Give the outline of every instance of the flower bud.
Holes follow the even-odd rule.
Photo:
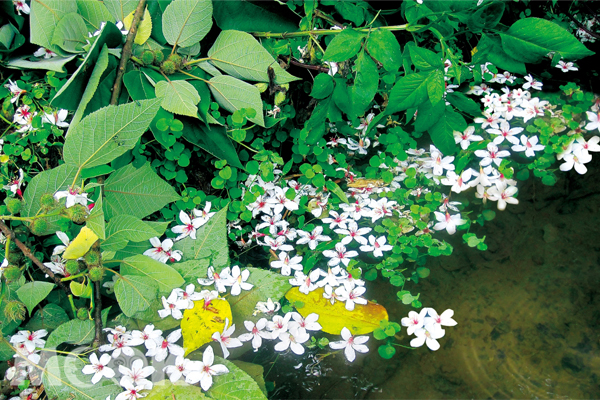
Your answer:
[[[18,266],[14,265],[8,265],[8,266],[4,271],[3,275],[7,282],[8,283],[14,282],[18,280],[21,276],[22,274],[21,270]]]
[[[161,65],[161,71],[167,75],[169,75],[173,74],[176,70],[175,64],[171,61],[169,60],[165,60]]]
[[[6,303],[4,310],[4,317],[6,318],[7,322],[20,321],[24,320],[26,315],[26,310],[25,306],[21,301],[13,300]]]
[[[42,208],[48,210],[52,209],[58,204],[54,198],[52,194],[47,193],[42,195],[40,199],[40,203]]]
[[[156,65],[160,65],[164,60],[164,55],[162,51],[158,50],[157,50],[154,52],[155,62]]]
[[[183,60],[181,56],[177,54],[173,54],[169,56],[167,60],[173,62],[176,68],[178,69],[181,67],[182,63]]]
[[[101,267],[91,267],[89,271],[89,276],[90,280],[94,282],[101,281],[103,278],[105,274],[105,269]]]
[[[88,267],[92,267],[100,265],[100,255],[98,251],[92,249],[92,250],[88,251],[84,257],[84,260]]]
[[[66,214],[67,218],[68,218],[72,221],[77,224],[81,224],[85,222],[87,218],[88,214],[86,207],[80,204],[76,204],[71,207],[67,209]]]
[[[83,307],[77,310],[77,318],[81,320],[85,320],[89,318],[88,309],[87,309]]]
[[[80,269],[78,260],[68,260],[65,264],[65,271],[70,275],[75,275],[75,274],[79,273]]]
[[[32,221],[29,226],[30,231],[35,235],[39,236],[45,234],[46,234],[47,225],[47,221],[43,218],[39,218]]]
[[[14,251],[10,251],[8,254],[7,259],[9,263],[9,264],[16,265],[20,262],[22,258],[22,254],[20,250],[14,249]]]
[[[151,50],[147,50],[142,53],[141,61],[146,65],[149,65],[153,63],[155,60],[155,56],[154,52],[150,51]]]
[[[18,214],[21,210],[23,204],[21,200],[17,198],[9,198],[6,203],[8,211],[13,215]]]

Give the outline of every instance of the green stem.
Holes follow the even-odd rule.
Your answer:
[[[87,272],[81,272],[81,273],[74,275],[69,276],[61,279],[62,282],[70,281],[84,276],[87,275]]]
[[[207,58],[201,58],[196,60],[192,60],[185,63],[184,66],[187,66],[192,65],[206,61],[208,61],[212,59],[209,57],[205,57]]]
[[[335,35],[340,33],[344,30],[315,29],[317,30],[304,31],[296,32],[274,33],[270,32],[250,32],[253,36],[257,37],[274,38],[283,38],[298,37],[316,35]],[[404,24],[402,25],[398,25],[379,27],[374,29],[372,28],[366,28],[354,29],[354,31],[368,33],[366,32],[379,30],[398,31],[406,30],[412,25],[408,24]]]
[[[416,348],[411,347],[399,344],[394,343],[390,343],[391,345],[401,347],[412,350],[416,350]]]
[[[230,139],[241,145],[247,149],[255,153],[258,153],[258,151],[254,149],[253,149],[242,142],[235,140],[232,136],[228,135],[227,135]]]
[[[204,79],[191,74],[181,70],[177,72],[179,72],[190,77],[194,79],[200,80],[208,84],[210,84],[210,82]]]
[[[1,221],[2,220],[15,220],[22,221],[31,222],[37,219],[53,216],[59,215],[61,213],[59,212],[54,212],[56,213],[43,214],[30,217],[21,217],[9,215],[0,216]]]
[[[71,308],[75,318],[77,318],[77,308],[74,303],[73,295],[71,294],[68,295],[69,302],[71,306]]]

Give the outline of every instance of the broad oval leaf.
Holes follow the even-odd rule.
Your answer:
[[[189,142],[201,148],[216,157],[222,160],[227,160],[228,164],[244,170],[243,165],[239,159],[237,152],[226,132],[226,128],[223,126],[210,125],[207,127],[201,124],[195,124],[184,121],[184,127],[182,131],[183,138]]]
[[[209,396],[214,399],[247,400],[266,400],[267,398],[262,391],[258,383],[253,378],[231,361],[225,359],[215,355],[214,364],[223,364],[228,368],[229,373],[213,377],[213,384],[206,393]]]
[[[381,29],[379,30],[375,30],[370,33],[367,45],[370,55],[382,64],[387,71],[397,71],[401,65],[402,61],[402,57],[400,45],[394,34],[392,32]]]
[[[138,4],[138,0],[104,0],[103,2],[106,7],[112,16],[118,21],[124,21],[127,15],[135,11]]]
[[[427,100],[428,92],[427,94],[428,74],[429,73],[421,72],[407,75],[399,79],[391,90],[386,111],[387,114],[408,109],[408,108],[415,107]]]
[[[41,309],[37,310],[25,327],[26,330],[34,331],[42,329],[46,329],[48,331],[52,331],[62,324],[67,323],[70,319],[66,312],[57,304],[50,303]]]
[[[126,316],[131,317],[137,312],[146,310],[151,306],[151,302],[157,297],[158,289],[154,281],[148,277],[132,275],[122,275],[116,282],[114,286],[114,292],[121,309]]]
[[[180,274],[171,267],[163,263],[144,255],[137,255],[124,259],[121,263],[120,271],[121,275],[133,275],[146,277],[150,279],[153,283],[157,285],[159,294],[166,294],[170,293],[172,289],[180,287],[185,282]]]
[[[42,281],[32,281],[34,282],[29,282],[21,286],[16,292],[18,297],[21,302],[25,304],[30,314],[33,310],[36,305],[46,298],[53,289],[55,285],[51,283]]]
[[[506,32],[500,33],[503,48],[508,54],[517,59],[529,63],[539,62],[551,52],[559,53],[565,60],[575,60],[595,54],[595,53],[589,50],[578,40],[566,30],[559,25],[551,21],[538,18],[527,18],[516,21]]]
[[[36,0],[31,2],[30,21],[30,42],[40,46],[60,52],[52,43],[54,32],[61,18],[68,14],[77,12],[77,5],[75,1],[53,0]]]
[[[161,81],[156,84],[155,89],[156,96],[162,99],[161,106],[166,110],[176,114],[189,116],[197,118],[198,110],[197,105],[201,99],[196,89],[189,83],[185,81],[179,80],[177,81]]]
[[[183,346],[186,356],[203,345],[212,341],[211,335],[215,332],[222,332],[225,326],[226,318],[231,326],[232,322],[232,312],[229,303],[223,299],[214,299],[206,306],[204,300],[194,301],[194,308],[185,310],[181,321],[181,325],[183,340]]]
[[[86,40],[88,32],[87,27],[82,17],[78,14],[74,12],[63,16],[57,25],[52,38],[52,44],[56,45],[65,51],[71,53],[78,53],[83,52],[83,46],[87,44]]]
[[[333,38],[329,44],[323,56],[323,60],[334,62],[340,62],[345,61],[357,54],[360,49],[362,40],[366,35],[349,28],[344,30]]]
[[[199,386],[186,383],[183,381],[172,382],[167,379],[154,384],[152,389],[145,398],[147,400],[167,400],[171,399],[182,400],[190,400],[203,399],[207,397]]]
[[[439,116],[437,122],[428,130],[434,145],[445,155],[450,155],[456,153],[456,145],[453,133],[455,131],[461,132],[466,129],[467,125],[463,117],[459,114],[448,108],[446,108],[445,112]]]
[[[92,210],[86,220],[86,226],[90,228],[98,237],[98,238],[103,240],[106,238],[105,227],[105,216],[104,216],[102,195],[100,195],[96,201]]]
[[[90,320],[84,320],[74,319],[61,325],[50,334],[46,343],[46,348],[51,349],[56,348],[59,344],[64,343],[79,345],[90,343],[94,339],[95,329],[94,321]]]
[[[104,211],[107,219],[111,219],[113,216],[123,214],[131,215],[141,219],[158,210],[167,204],[180,199],[180,197],[175,191],[172,186],[160,178],[152,169],[148,162],[141,167],[137,169],[130,164],[117,170],[109,176],[105,182],[104,189]]]
[[[64,151],[63,155],[65,162],[77,165],[81,169],[106,164],[113,160],[135,146],[140,137],[148,128],[152,120],[160,107],[160,99],[150,99],[116,106],[107,106],[85,117],[65,140]]]
[[[304,318],[313,312],[319,315],[319,323],[322,327],[324,332],[339,335],[344,327],[347,327],[354,335],[370,333],[380,326],[380,321],[384,320],[388,320],[388,315],[386,310],[383,306],[369,301],[367,305],[356,304],[353,311],[346,310],[344,302],[336,302],[332,305],[329,300],[323,297],[324,292],[324,288],[319,288],[310,292],[306,295],[300,292],[298,288],[293,288],[286,294],[286,298],[291,302],[300,301],[305,305],[297,310]]]
[[[76,357],[52,356],[46,363],[42,370],[43,385],[48,398],[76,400],[94,400],[112,398],[122,392],[122,388],[117,383],[116,378],[109,379],[104,378],[95,384],[92,383],[89,375],[83,374],[82,370],[85,364],[82,360]]]
[[[164,36],[168,43],[174,46],[185,47],[191,46],[203,39],[209,31],[212,25],[212,4],[211,0],[173,0],[166,8],[162,16],[162,24]]]
[[[155,229],[147,223],[134,216],[121,214],[113,217],[106,226],[106,239],[101,244],[102,251],[115,251],[120,250],[126,247],[129,241],[138,242],[146,241],[153,237],[157,236]]]
[[[82,16],[91,31],[100,29],[102,22],[115,22],[115,20],[108,10],[105,4],[96,0],[76,0],[79,14]]]
[[[356,73],[354,83],[349,89],[349,95],[351,100],[355,115],[363,115],[365,111],[369,106],[377,91],[379,80],[379,75],[375,63],[365,51],[362,51],[357,58],[355,65]]]
[[[280,84],[287,83],[300,79],[293,76],[281,68],[280,66],[267,50],[251,35],[245,32],[233,30],[227,30],[221,32],[208,52],[208,56],[213,64],[230,75],[241,79],[262,82],[269,82],[268,69],[269,67],[273,69],[275,74],[275,83]]]
[[[263,105],[259,89],[255,86],[242,81],[231,76],[224,75],[213,77],[209,82],[209,87],[215,99],[219,105],[232,113],[242,108],[253,108],[256,112],[256,116],[248,119],[253,122],[263,127],[265,126],[263,112]]]
[[[143,16],[138,26],[138,29],[134,41],[135,44],[141,45],[145,43],[149,39],[152,32],[152,21],[149,10],[146,8]],[[129,30],[133,21],[135,11],[132,11],[123,21],[125,29]]]
[[[266,9],[261,7],[261,5],[270,5],[262,3],[254,4],[248,1],[243,0],[234,2],[228,1],[217,1],[213,3],[214,10],[213,10],[215,22],[222,30],[235,29],[248,32],[254,32],[258,31],[267,32],[276,32],[280,33],[298,31],[298,23],[291,19],[288,19],[285,15],[272,13]]]

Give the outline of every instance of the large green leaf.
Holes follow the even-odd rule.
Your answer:
[[[248,281],[255,286],[249,291],[242,291],[240,295],[236,296],[230,296],[228,300],[231,306],[234,321],[251,320],[255,322],[263,316],[258,315],[254,316],[252,315],[258,301],[267,301],[268,297],[275,301],[281,299],[292,287],[289,281],[289,277],[284,276],[277,272],[256,268],[246,268],[251,272]]]
[[[410,46],[409,49],[412,63],[419,69],[425,71],[429,70],[443,67],[442,58],[438,55],[432,51],[421,47],[415,46]]]
[[[444,95],[445,91],[445,86],[444,73],[440,70],[433,70],[429,75],[427,79],[427,89],[428,97],[432,104],[436,104],[441,101]]]
[[[173,269],[180,273],[180,274],[187,283],[196,283],[197,278],[203,278],[207,276],[208,269],[211,264],[209,259],[201,259],[197,260],[190,260],[182,262],[175,263],[171,265]]]
[[[182,132],[183,138],[193,144],[198,146],[209,153],[218,158],[223,160],[227,160],[228,164],[242,169],[244,168],[240,161],[236,150],[231,141],[227,135],[225,127],[221,126],[210,125],[209,128],[200,124],[189,123],[186,121]]]
[[[146,277],[158,287],[159,294],[165,294],[170,293],[172,289],[179,287],[185,282],[179,273],[169,266],[163,263],[143,255],[137,255],[123,260],[121,264],[120,271],[121,275],[133,275]]]
[[[28,61],[32,56],[26,55],[23,56],[12,58],[7,61],[5,65],[7,68],[24,70],[37,69],[61,72],[66,72],[64,65],[75,58],[77,56],[73,55],[68,57],[54,57],[50,59],[46,59],[42,58],[37,61]]]
[[[149,392],[147,397],[144,398],[147,400],[167,400],[171,399],[182,400],[194,400],[208,398],[204,394],[201,388],[196,385],[187,384],[183,381],[177,381],[173,383],[168,379],[154,384],[153,389]]]
[[[84,320],[75,319],[61,325],[50,334],[46,343],[46,348],[52,349],[57,347],[59,344],[64,343],[79,345],[90,343],[94,339],[95,329],[94,321],[88,319]]]
[[[149,99],[117,106],[108,106],[89,115],[81,121],[65,141],[63,157],[65,162],[75,164],[81,169],[106,164],[113,160],[135,146],[140,137],[148,128],[160,106],[160,99]]]
[[[162,18],[163,34],[168,43],[174,46],[185,47],[191,46],[203,39],[209,31],[212,25],[212,2],[209,0],[173,0],[164,11]]]
[[[446,106],[444,102],[437,102],[434,106],[431,101],[427,101],[419,105],[416,120],[414,125],[416,132],[422,132],[426,131],[432,127],[438,120],[440,115],[444,114]]]
[[[50,170],[44,171],[36,175],[27,186],[24,195],[24,203],[21,215],[25,217],[31,217],[37,214],[40,209],[40,197],[44,194],[53,194],[60,189],[65,190],[72,182],[75,177],[76,169],[75,165],[64,164]],[[59,216],[46,217],[47,227],[41,234],[50,234],[56,232],[63,223],[69,219]]]
[[[101,244],[102,250],[109,251],[116,251],[125,248],[129,241],[138,242],[146,241],[153,237],[157,236],[153,227],[136,217],[129,215],[119,214],[111,218],[106,228],[106,239]]]
[[[108,397],[112,398],[122,392],[122,388],[117,383],[116,378],[109,379],[105,378],[101,379],[98,383],[92,385],[90,376],[82,373],[82,370],[85,364],[82,360],[76,357],[53,356],[49,358],[43,370],[42,378],[45,391],[48,398],[55,399],[84,400],[103,400]]]
[[[197,105],[201,99],[196,89],[189,83],[185,81],[161,81],[156,84],[155,89],[156,96],[163,99],[162,100],[161,106],[166,110],[179,115],[184,115],[193,117],[197,117],[198,111]]]
[[[183,261],[205,258],[210,258],[213,266],[221,268],[229,265],[229,254],[227,242],[226,218],[227,208],[224,208],[210,218],[208,222],[197,230],[195,240],[188,237],[178,241],[174,244],[173,248],[177,250],[181,250],[183,254]]]
[[[75,1],[53,0],[34,0],[31,2],[30,23],[30,42],[54,51],[61,52],[58,48],[51,43],[54,32],[61,18],[68,14],[77,12],[77,5]]]
[[[103,207],[103,200],[101,194],[96,201],[92,210],[86,220],[86,226],[92,230],[98,237],[98,238],[103,240],[106,238],[105,225],[105,219]]]
[[[87,40],[88,29],[82,17],[74,12],[63,16],[57,25],[52,38],[52,44],[57,46],[69,53],[80,53],[84,51],[83,46],[87,44],[86,38]]]
[[[209,396],[214,399],[225,400],[266,400],[267,398],[264,394],[255,380],[249,375],[230,361],[217,356],[215,356],[214,364],[223,364],[228,368],[229,373],[213,377],[213,384],[206,393]]]
[[[124,259],[130,257],[141,254],[153,246],[148,242],[129,242],[126,247],[122,249],[117,251],[112,259],[119,260]]]
[[[91,66],[95,64],[102,48],[105,44],[110,48],[116,47],[120,45],[122,40],[122,35],[118,28],[112,23],[107,23],[102,29],[100,34],[93,43],[84,60],[63,86],[57,92],[51,100],[51,104],[56,107],[75,111],[78,107],[86,87],[88,81],[92,72]],[[73,1],[64,1],[64,3],[76,3]]]
[[[380,29],[381,30],[376,30],[370,33],[367,45],[368,50],[370,55],[382,64],[387,71],[397,71],[401,65],[402,61],[402,56],[399,42],[398,41],[393,33],[389,31]]]
[[[102,49],[99,55],[80,102],[67,130],[67,137],[74,130],[84,116],[86,108],[89,102],[93,97],[99,84],[102,75],[108,66],[109,59],[107,46],[103,45]]]
[[[366,35],[351,29],[344,29],[342,32],[336,35],[329,44],[323,56],[323,60],[335,62],[340,62],[345,61],[357,54],[360,49],[362,40]]]
[[[66,313],[63,308],[56,304],[50,303],[41,309],[36,311],[34,315],[25,327],[27,330],[34,331],[42,329],[46,329],[47,331],[51,331],[70,320],[69,316]]]
[[[121,168],[110,175],[105,182],[104,191],[105,198],[104,211],[108,220],[114,216],[122,214],[132,215],[141,219],[158,210],[167,204],[180,199],[180,197],[175,191],[172,186],[160,178],[152,169],[148,163],[137,169],[131,164]]]
[[[500,38],[497,36],[488,35],[484,33],[477,45],[477,51],[473,57],[473,63],[479,63],[492,62],[495,66],[514,73],[525,75],[527,72],[525,64],[522,60],[514,58],[504,51]]]
[[[229,74],[240,79],[261,82],[269,82],[268,69],[270,66],[275,74],[275,83],[280,84],[287,83],[298,79],[282,69],[268,51],[251,35],[245,32],[233,30],[228,30],[221,32],[208,52],[208,56],[211,62],[219,68]]]
[[[141,100],[154,98],[156,97],[154,88],[143,73],[143,72],[137,70],[133,70],[128,72],[124,75],[123,80],[129,94],[133,100]]]
[[[504,50],[513,57],[528,63],[534,63],[540,61],[552,52],[559,53],[565,60],[577,60],[595,54],[595,53],[589,50],[578,40],[566,30],[559,25],[551,21],[539,18],[525,18],[517,21],[506,31],[500,34]]]
[[[138,0],[104,0],[103,2],[107,9],[114,18],[118,21],[124,21],[125,17],[135,10],[138,4]]]
[[[41,281],[32,281],[34,282],[29,282],[21,286],[16,292],[18,297],[20,301],[24,303],[28,310],[30,314],[36,305],[38,304],[47,297],[54,287],[55,285],[52,283]]]
[[[364,51],[362,51],[357,58],[355,66],[356,70],[355,80],[353,85],[349,90],[349,95],[352,102],[352,106],[356,115],[362,115],[369,106],[377,91],[379,80],[379,74],[376,65],[369,55]]]
[[[467,24],[471,30],[479,32],[484,29],[493,29],[500,21],[503,15],[505,8],[504,2],[496,1],[484,5],[472,14],[470,16]]]
[[[275,14],[261,7],[262,3],[254,4],[248,1],[243,0],[241,1],[217,1],[213,3],[213,15],[217,25],[223,30],[234,29],[247,32],[254,32],[258,31],[267,32],[276,32],[280,33],[287,32],[292,32],[298,30],[298,23],[287,18],[283,14]]]
[[[474,117],[480,117],[482,114],[481,106],[476,102],[462,93],[460,92],[452,92],[447,94],[446,99],[449,102],[459,111],[464,112]]]
[[[223,75],[214,77],[209,82],[209,87],[215,99],[219,105],[232,113],[242,108],[253,108],[256,112],[256,116],[248,119],[264,128],[263,107],[259,89],[255,86],[242,81],[231,76]]]
[[[456,153],[456,146],[453,132],[457,131],[461,132],[466,129],[467,125],[463,117],[458,113],[448,108],[446,108],[445,112],[439,116],[439,118],[435,124],[429,129],[429,133],[434,145],[445,155],[450,155]]]
[[[117,281],[114,286],[114,290],[119,306],[125,315],[132,317],[136,312],[148,309],[151,305],[152,300],[156,299],[158,292],[158,288],[153,279],[144,276],[128,275],[122,275]]]
[[[77,3],[78,11],[90,29],[99,30],[102,22],[115,22],[115,20],[110,13],[106,7],[104,3],[96,0],[77,0],[76,3]]]
[[[399,79],[391,90],[386,111],[387,114],[408,109],[408,108],[415,107],[427,100],[427,81],[429,74],[424,72],[420,72],[407,75]]]

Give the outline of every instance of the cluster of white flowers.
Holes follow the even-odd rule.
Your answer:
[[[434,351],[439,349],[440,345],[437,340],[445,335],[445,330],[440,327],[445,326],[454,326],[458,323],[452,318],[454,311],[449,309],[439,314],[432,308],[423,308],[420,312],[410,311],[408,317],[401,319],[401,324],[407,328],[407,335],[415,334],[416,338],[412,339],[410,343],[411,347],[420,347],[426,343],[430,350]]]
[[[580,23],[584,26],[582,27],[575,22],[571,22],[571,28],[576,29],[575,34],[579,39],[583,43],[588,42],[593,43],[597,40],[595,36],[592,35],[588,32],[595,32],[596,28],[598,22],[596,17],[589,18],[585,19]],[[580,17],[577,15],[573,17],[579,21]]]
[[[41,358],[40,353],[40,349],[44,348],[46,342],[43,338],[49,333],[44,329],[35,331],[19,331],[9,338],[9,342],[12,344],[16,351],[14,364],[6,370],[5,378],[9,381],[11,386],[18,386],[23,384],[26,380],[30,380],[33,384],[37,385],[41,383],[39,377],[30,374],[35,370],[33,364],[38,364]],[[10,399],[20,399],[20,397]]]

